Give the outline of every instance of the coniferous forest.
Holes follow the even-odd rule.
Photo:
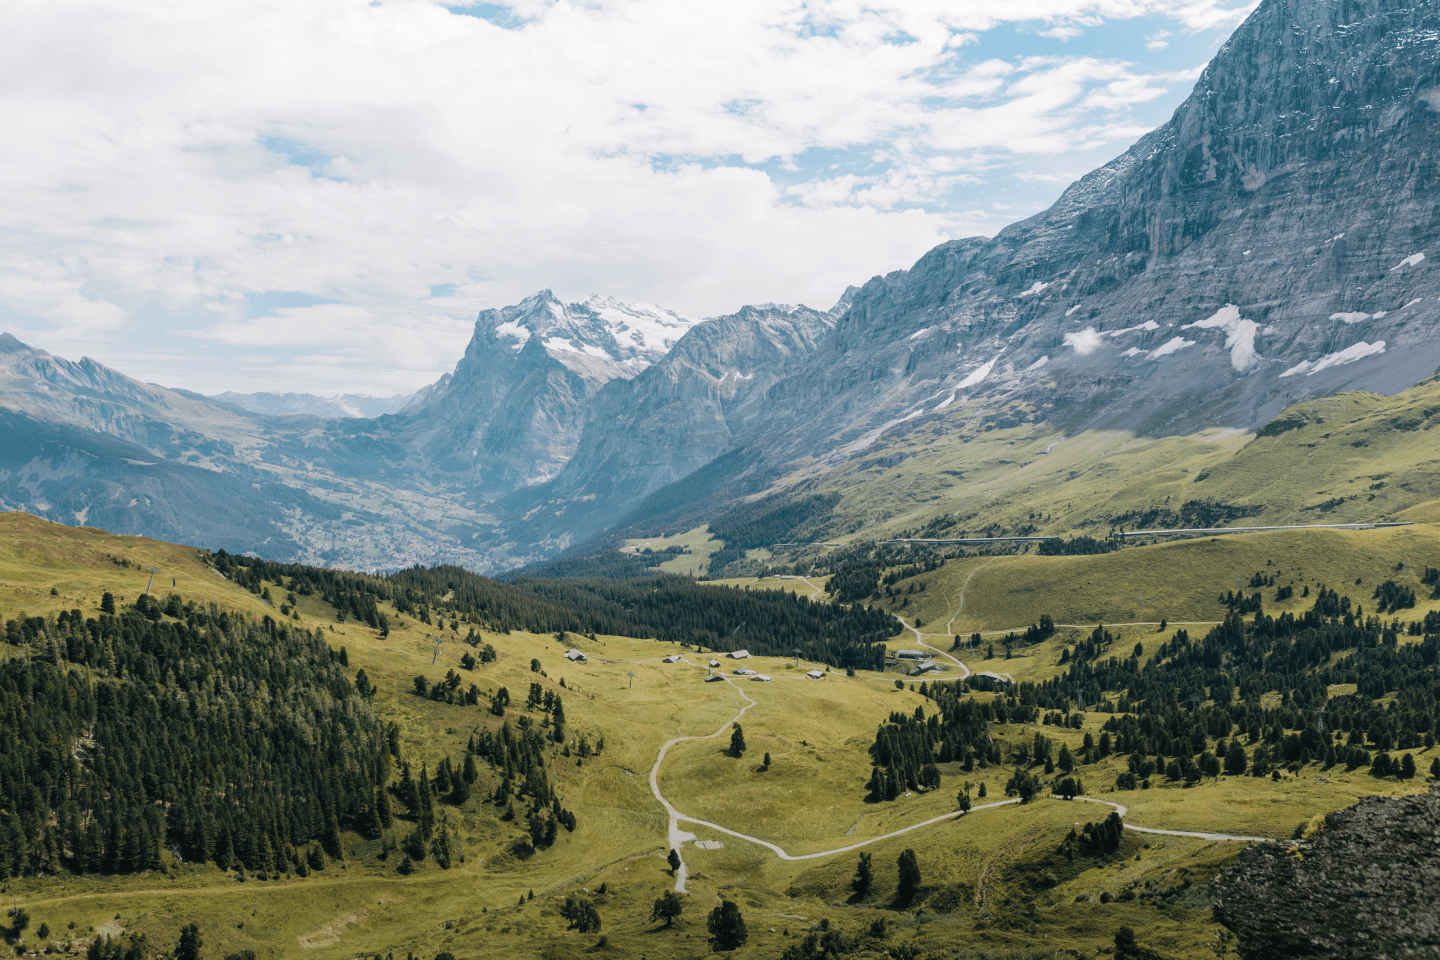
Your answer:
[[[517,630],[545,633],[565,632],[652,638],[722,651],[746,648],[753,653],[789,656],[800,650],[805,658],[839,667],[882,669],[884,661],[883,641],[901,631],[900,623],[885,612],[865,606],[835,606],[783,591],[745,590],[698,583],[686,577],[653,573],[620,578],[522,577],[504,584],[456,566],[414,567],[381,577],[235,556],[220,551],[213,558],[217,569],[233,581],[259,594],[263,581],[286,582],[293,593],[319,595],[343,614],[382,630],[388,625],[376,602],[386,601],[424,623],[462,622],[501,633]]]
[[[1412,754],[1433,747],[1440,734],[1440,637],[1435,615],[1408,623],[1365,615],[1331,590],[1321,588],[1308,612],[1244,620],[1236,610],[1197,641],[1183,629],[1175,631],[1142,667],[1139,648],[1122,656],[1104,656],[1113,640],[1103,627],[1061,657],[1067,672],[1049,681],[1006,684],[975,676],[972,685],[1002,694],[986,703],[959,696],[955,684],[920,684],[918,691],[936,703],[936,713],[893,714],[876,734],[867,799],[886,801],[904,790],[939,786],[935,765],[958,759],[966,771],[989,765],[1015,765],[1017,788],[1030,768],[1043,764],[1048,775],[1101,761],[1112,755],[1127,755],[1128,770],[1116,780],[1120,791],[1149,787],[1152,779],[1193,783],[1222,775],[1269,776],[1314,764],[1406,780],[1423,775]],[[1097,739],[1088,733],[1079,755],[1058,755],[1044,736],[1006,746],[986,733],[988,723],[1070,724],[1082,702],[1111,716]],[[1332,686],[1354,684],[1355,692],[1332,694]],[[1401,636],[1422,638],[1401,644]]]
[[[264,618],[258,622],[209,606],[202,608],[172,595],[163,612],[179,619],[162,620],[158,604],[83,619],[79,611],[6,622],[6,640],[15,650],[0,665],[0,878],[67,869],[80,874],[137,872],[159,865],[162,847],[186,860],[265,873],[284,868],[318,845],[331,857],[341,856],[340,830],[365,830],[377,816],[377,791],[390,775],[385,732],[318,632]]]

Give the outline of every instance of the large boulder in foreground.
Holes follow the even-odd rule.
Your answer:
[[[1367,797],[1352,807],[1326,816],[1324,828],[1310,840],[1293,845],[1274,843],[1255,845],[1243,852],[1237,864],[1212,881],[1215,918],[1238,935],[1242,960],[1286,958],[1363,958],[1378,960],[1440,956],[1440,782],[1427,793],[1403,798]]]

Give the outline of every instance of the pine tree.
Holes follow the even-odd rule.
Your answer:
[[[669,851],[666,859],[671,869],[673,875],[677,873],[682,863],[682,860],[677,850],[673,848]]]
[[[428,841],[433,834],[434,828],[433,799],[427,772],[426,765],[422,762],[422,770],[417,789],[419,803],[418,820],[422,836]]]
[[[851,882],[851,886],[857,900],[862,900],[867,896],[873,881],[873,873],[870,854],[862,853],[859,858],[855,874]]]
[[[730,751],[733,756],[737,758],[742,757],[746,749],[743,731],[739,723],[732,724],[732,735],[730,743]]]
[[[902,908],[908,906],[919,892],[921,881],[921,873],[915,853],[912,849],[906,849],[899,857],[897,862],[898,870],[897,903]]]
[[[673,891],[667,891],[654,901],[650,918],[651,922],[662,919],[666,928],[672,927],[674,920],[682,914],[684,905],[684,898]]]
[[[203,939],[196,924],[191,923],[183,928],[178,942],[172,955],[173,960],[200,960]]]
[[[722,900],[722,904],[713,909],[706,924],[710,934],[709,942],[715,952],[735,950],[744,944],[748,939],[748,932],[741,913],[736,904],[727,900]]]

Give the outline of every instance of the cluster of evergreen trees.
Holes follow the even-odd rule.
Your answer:
[[[1039,556],[1060,556],[1099,555],[1117,551],[1124,543],[1123,538],[1111,536],[1102,540],[1087,536],[1078,536],[1068,540],[1054,539],[1042,541],[1039,545],[1037,552]]]
[[[932,790],[942,785],[937,764],[959,762],[965,771],[1005,763],[1004,744],[988,735],[988,723],[1030,723],[1038,719],[1038,709],[1015,699],[1003,697],[985,701],[964,697],[955,684],[939,684],[929,687],[922,683],[919,692],[935,702],[937,709],[927,717],[919,706],[913,715],[894,713],[880,726],[870,750],[873,772],[867,784],[867,801],[891,800],[906,790]],[[1029,745],[1021,745],[1028,763]]]
[[[1414,758],[1403,753],[1428,748],[1440,734],[1440,629],[1440,622],[1403,622],[1367,617],[1336,591],[1320,588],[1311,609],[1300,615],[1258,616],[1246,622],[1236,610],[1198,641],[1182,629],[1160,645],[1153,660],[1141,667],[1139,647],[1127,657],[1073,658],[1063,676],[1010,689],[1017,702],[1049,711],[1066,711],[1077,690],[1088,696],[1113,695],[1098,707],[1117,714],[1106,721],[1099,743],[1088,743],[1077,762],[1088,763],[1112,753],[1128,754],[1128,771],[1119,778],[1121,788],[1134,788],[1153,775],[1192,781],[1222,773],[1264,776],[1311,762],[1369,768],[1376,776],[1416,776]],[[1357,692],[1330,698],[1330,688],[1354,683]],[[1282,692],[1278,702],[1261,703],[1273,690]],[[1402,643],[1401,636],[1421,638]]]
[[[1377,586],[1371,598],[1379,601],[1378,612],[1382,615],[1390,615],[1402,609],[1414,608],[1416,600],[1416,596],[1413,587],[1407,587],[1387,580]]]
[[[1086,855],[1106,857],[1119,849],[1123,835],[1123,820],[1117,812],[1112,812],[1100,824],[1087,822],[1078,834],[1073,826],[1062,845],[1062,852],[1073,861],[1076,852]]]
[[[152,604],[86,619],[79,610],[6,622],[5,640],[17,649],[0,663],[0,878],[66,868],[79,873],[139,871],[158,866],[162,848],[172,848],[184,859],[268,873],[304,859],[312,843],[339,857],[341,827],[361,828],[377,816],[378,792],[389,773],[386,734],[319,634],[265,617],[258,621],[171,596],[160,608],[181,615],[180,620],[152,620]]]
[[[883,670],[885,652],[882,641],[903,629],[897,620],[883,611],[858,606],[844,607],[811,600],[788,591],[741,590],[700,584],[683,577],[665,576],[622,580],[525,579],[516,581],[513,586],[549,603],[570,609],[596,632],[694,644],[714,650],[746,649],[753,653],[785,656],[800,650],[807,659],[836,666]]]
[[[709,527],[712,536],[724,541],[727,549],[742,552],[749,549],[768,548],[777,543],[794,541],[798,538],[808,539],[815,536],[842,497],[837,492],[780,499],[769,499],[741,505],[711,521]],[[712,568],[719,570],[712,557]]]
[[[658,575],[620,579],[593,578],[523,577],[505,585],[455,566],[417,567],[380,577],[237,557],[220,551],[214,557],[216,568],[233,581],[263,595],[263,581],[279,582],[298,595],[318,594],[337,608],[340,616],[352,616],[383,631],[389,626],[376,604],[384,600],[425,623],[446,624],[457,631],[461,621],[499,632],[521,629],[539,633],[604,634],[654,638],[723,650],[745,648],[757,653],[788,655],[799,649],[809,660],[872,670],[883,668],[885,639],[901,631],[900,623],[882,611],[810,601],[787,591],[750,591],[699,584],[685,577]],[[456,698],[452,685],[448,699]]]
[[[531,808],[526,820],[533,847],[543,847],[553,843],[560,826],[572,833],[578,825],[574,814],[563,806],[550,781],[548,743],[565,743],[565,719],[562,700],[557,696],[549,706],[543,725],[534,723],[529,716],[521,716],[517,727],[506,720],[495,734],[483,729],[472,736],[467,746],[467,763],[472,756],[489,764],[501,779],[491,799],[495,806],[505,808],[509,816],[514,817],[512,806],[514,800],[528,801]],[[583,736],[577,740],[577,748],[583,757],[591,755],[591,747]],[[571,756],[570,748],[565,746],[562,755]],[[603,749],[603,739],[598,742],[596,753]]]
[[[1264,508],[1258,505],[1242,505],[1228,504],[1206,499],[1193,499],[1183,503],[1178,510],[1163,506],[1142,511],[1136,510],[1127,511],[1112,518],[1111,523],[1119,528],[1138,529],[1166,529],[1212,527],[1259,515]]]

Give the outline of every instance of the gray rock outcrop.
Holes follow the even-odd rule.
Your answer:
[[[1438,782],[1426,793],[1403,798],[1363,797],[1355,806],[1327,815],[1322,831],[1296,846],[1270,843],[1247,847],[1237,863],[1211,881],[1214,917],[1236,933],[1242,960],[1349,960],[1360,957],[1375,960],[1440,956],[1440,786]]]

